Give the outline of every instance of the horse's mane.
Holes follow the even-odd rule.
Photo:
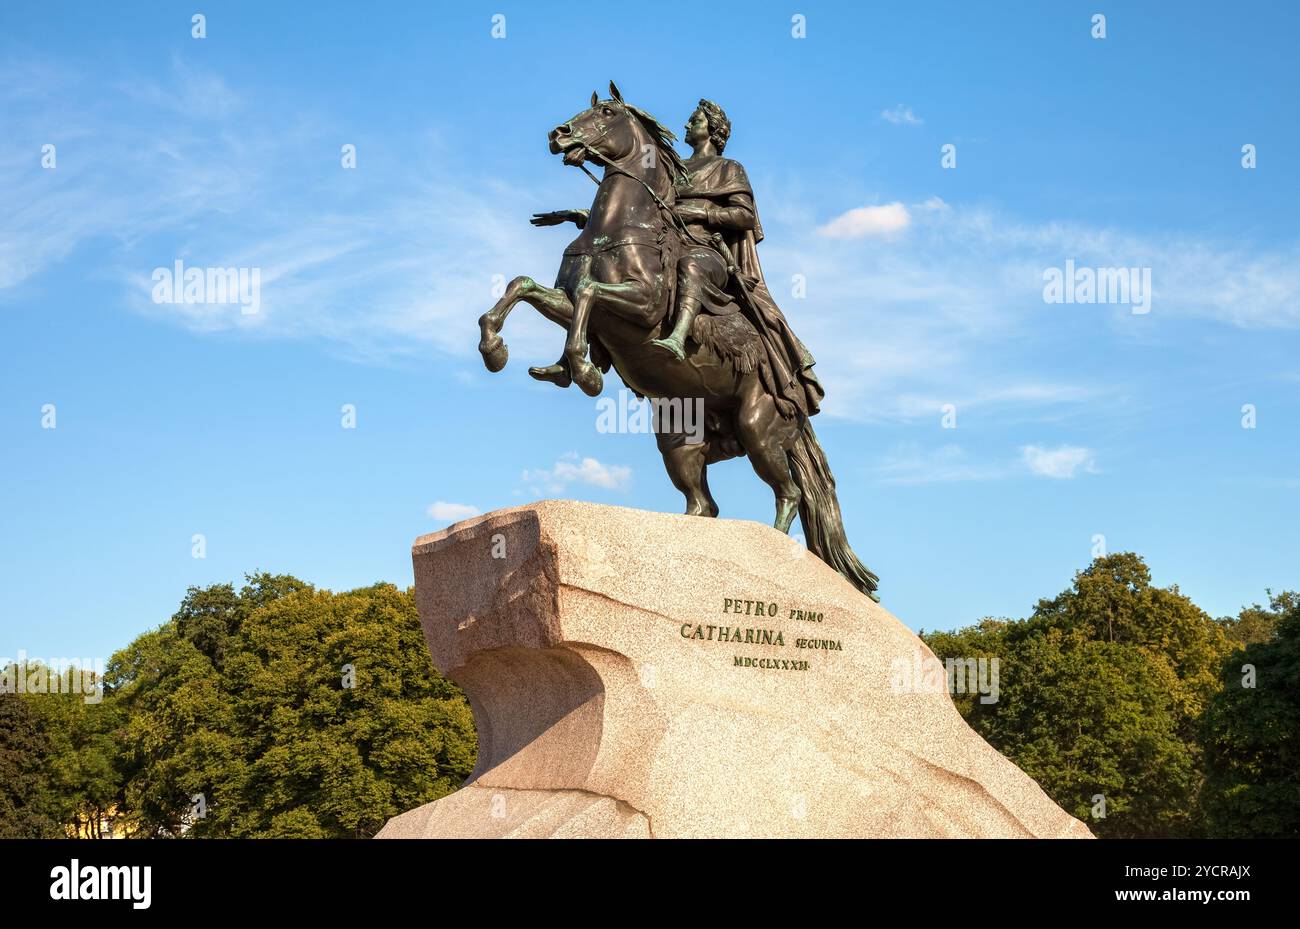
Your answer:
[[[684,161],[674,147],[676,135],[662,123],[646,111],[629,103],[622,102],[622,106],[638,120],[650,135],[655,144],[660,156],[668,167],[670,180],[675,183],[685,178],[687,172]]]

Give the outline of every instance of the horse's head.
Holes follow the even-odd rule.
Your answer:
[[[600,166],[630,163],[634,156],[644,156],[646,145],[653,145],[671,166],[681,168],[680,158],[672,148],[673,134],[646,112],[624,101],[617,87],[610,82],[610,99],[603,100],[593,91],[590,107],[553,129],[548,137],[552,154],[562,154],[566,165],[580,165],[586,160]]]
[[[593,91],[590,107],[558,126],[549,133],[550,151],[554,154],[563,154],[564,164],[579,166],[585,159],[602,166],[609,163],[619,163],[638,151],[644,136],[639,130],[638,122],[623,102],[615,87],[611,84],[612,98],[602,101]]]

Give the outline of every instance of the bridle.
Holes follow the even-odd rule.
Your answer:
[[[683,238],[697,245],[717,247],[715,242],[700,239],[695,236],[681,218],[655,191],[645,180],[632,174],[611,161],[593,148],[593,144],[603,140],[613,129],[608,127],[590,141],[576,140],[576,146],[581,148],[589,155],[605,161],[606,170],[633,179],[642,185],[664,214],[668,216],[670,222]],[[585,163],[579,163],[578,167],[599,187],[602,182],[586,167]],[[619,109],[626,119],[634,119],[633,114],[620,104]]]

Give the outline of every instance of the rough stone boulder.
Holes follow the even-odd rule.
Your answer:
[[[477,767],[459,792],[391,819],[379,837],[695,837],[718,836],[861,837],[1090,837],[1087,827],[1058,807],[1038,785],[967,726],[952,704],[943,668],[916,635],[793,540],[755,522],[678,516],[578,502],[546,501],[487,514],[416,540],[413,556],[419,612],[435,666],[463,687],[472,704],[481,742]]]

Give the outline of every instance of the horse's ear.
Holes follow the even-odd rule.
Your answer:
[[[611,95],[613,99],[621,103],[624,101],[619,90],[611,79],[609,86]]]
[[[594,107],[598,104],[599,98],[597,92],[593,91],[591,98],[591,106]]]

